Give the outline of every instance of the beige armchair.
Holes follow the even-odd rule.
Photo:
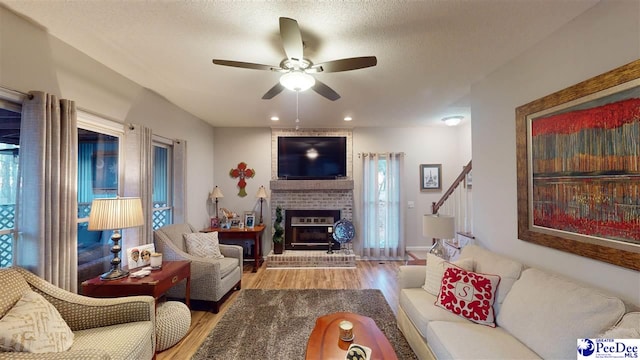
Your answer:
[[[155,318],[155,302],[152,296],[137,296],[103,299],[86,297],[63,290],[20,267],[0,268],[0,283],[3,289],[0,298],[0,319],[20,300],[24,293],[30,290],[40,294],[55,307],[74,334],[73,344],[67,351],[52,353],[0,352],[0,358],[5,359],[119,359],[150,359],[154,357],[156,341]]]
[[[224,258],[219,259],[195,257],[187,253],[183,234],[198,232],[189,224],[182,223],[165,226],[153,232],[156,251],[163,253],[163,260],[191,260],[191,284],[190,295],[193,307],[195,301],[204,301],[212,305],[211,309],[214,313],[218,313],[220,305],[230,294],[235,289],[241,289],[241,284],[243,261],[243,250],[241,246],[220,244],[220,250]],[[185,293],[184,282],[174,287],[166,294],[170,297],[183,298]]]

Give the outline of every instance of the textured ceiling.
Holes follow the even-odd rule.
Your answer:
[[[337,73],[319,73],[316,77],[339,93],[342,99],[332,102],[309,90],[299,94],[299,118],[302,127],[421,126],[440,123],[442,116],[458,114],[469,116],[467,97],[471,85],[535,44],[595,4],[596,0],[502,0],[352,1],[154,1],[0,0],[10,8],[44,26],[53,35],[139,84],[156,92],[183,109],[216,126],[294,126],[296,115],[296,94],[286,90],[271,100],[261,100],[262,95],[278,81],[279,73],[212,65],[212,58],[276,65],[285,57],[279,35],[278,17],[289,17],[298,20],[305,46],[304,55],[316,63],[342,58],[375,55],[379,61],[376,67]],[[280,117],[279,124],[268,120],[273,114]],[[348,124],[341,119],[348,115],[355,119]]]

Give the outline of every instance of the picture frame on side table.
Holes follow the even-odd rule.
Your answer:
[[[255,225],[255,215],[251,214],[245,214],[245,226],[250,229],[253,229]]]
[[[126,249],[127,261],[127,265],[128,269],[131,269],[143,266],[146,266],[150,264],[150,260],[151,254],[155,252],[155,245],[152,243],[133,247]]]
[[[525,241],[628,268],[640,271],[640,218],[638,214],[640,199],[640,149],[637,141],[640,130],[640,59],[620,67],[516,108],[517,203],[518,221],[518,238]]]
[[[442,187],[441,182],[442,172],[442,168],[441,164],[420,164],[420,191],[437,190],[441,190]]]
[[[242,224],[242,220],[240,217],[237,217],[229,219],[230,228],[232,229],[237,228],[235,229],[240,228],[241,222]]]

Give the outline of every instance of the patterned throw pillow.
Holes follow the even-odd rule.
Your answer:
[[[69,349],[73,343],[74,335],[55,307],[40,295],[32,291],[27,291],[17,303],[6,314],[0,321],[0,349],[7,351],[12,351],[38,353],[63,352]]]
[[[426,269],[426,273],[425,282],[422,289],[435,296],[438,296],[441,287],[442,279],[445,269],[445,265],[447,262],[443,259],[430,253],[427,254]],[[466,259],[461,259],[452,263],[461,268],[469,271],[473,270],[474,262],[470,257]]]
[[[500,279],[499,275],[492,275],[476,273],[464,270],[451,264],[446,263],[440,291],[437,299],[435,305],[445,309],[455,314],[477,323],[490,326],[495,328],[495,322],[493,306],[495,295]]]
[[[187,252],[191,255],[198,257],[218,259],[224,258],[220,251],[219,247],[218,232],[211,232],[209,233],[193,233],[183,234]]]

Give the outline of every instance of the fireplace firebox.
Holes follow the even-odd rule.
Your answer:
[[[340,210],[285,210],[285,250],[328,250],[330,240],[333,250],[339,250],[341,245],[332,238],[333,224],[340,219]]]

